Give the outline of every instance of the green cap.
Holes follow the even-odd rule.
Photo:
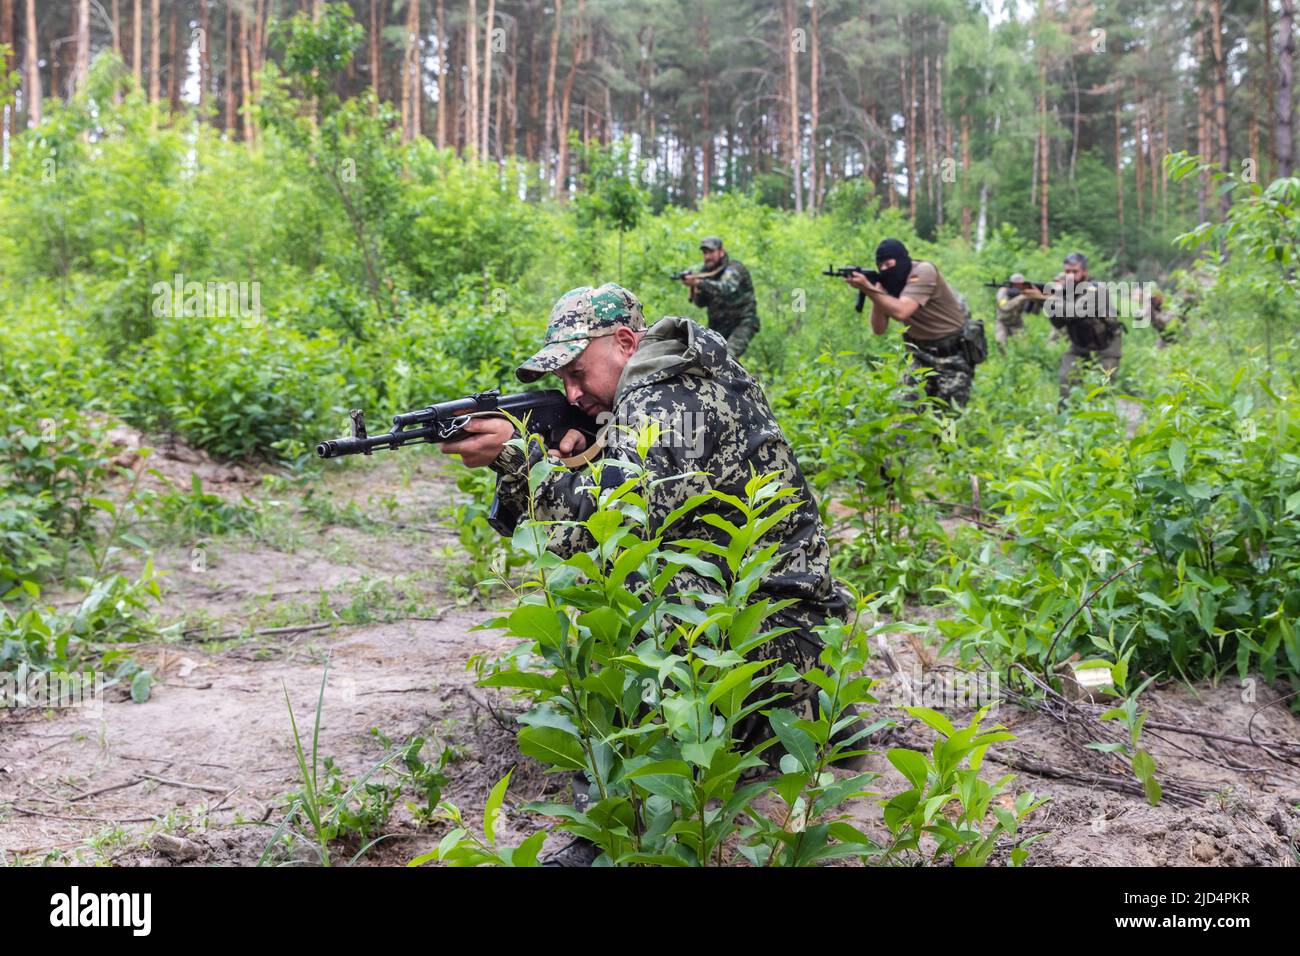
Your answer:
[[[631,292],[614,283],[608,283],[596,289],[586,286],[570,290],[555,303],[549,318],[544,347],[515,370],[521,382],[532,382],[567,365],[585,350],[591,339],[613,334],[620,325],[636,331],[645,331],[646,325],[641,304]]]
[[[718,250],[723,248],[723,242],[718,236],[709,236],[702,239],[700,243],[701,250]]]

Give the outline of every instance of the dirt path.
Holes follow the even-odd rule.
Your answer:
[[[459,562],[453,532],[439,526],[441,512],[455,491],[434,454],[402,461],[394,455],[330,473],[323,493],[339,513],[349,502],[388,523],[357,528],[310,518],[298,507],[273,508],[257,534],[174,542],[153,554],[166,576],[162,618],[196,630],[141,648],[135,656],[158,680],[147,703],[133,703],[121,688],[110,689],[100,709],[0,710],[0,856],[10,863],[256,864],[300,782],[284,695],[308,737],[326,660],[330,673],[322,707],[321,756],[332,756],[348,781],[364,773],[386,752],[371,727],[400,744],[421,734],[433,742],[426,755],[451,748],[444,796],[458,804],[474,827],[490,786],[515,767],[500,839],[514,844],[542,822],[514,808],[539,797],[564,799],[560,780],[516,752],[507,701],[473,688],[470,656],[504,654],[512,643],[498,632],[473,630],[493,615],[465,602],[445,582]],[[1148,806],[1142,799],[1090,783],[1020,774],[1015,786],[1053,797],[1028,830],[1045,834],[1030,854],[1030,864],[1291,865],[1297,861],[1299,770],[1248,745],[1165,733],[1149,742],[1162,774],[1202,786],[1207,794],[1200,807]],[[1214,688],[1160,687],[1143,698],[1154,720],[1242,737],[1252,712],[1276,693],[1258,681],[1252,705],[1235,682]],[[1099,757],[1052,717],[1003,704],[995,716],[1018,735],[1004,757],[1085,771],[1099,767]],[[363,863],[401,864],[434,846],[445,829],[419,825],[400,801],[382,832],[392,835],[364,856]],[[883,680],[880,697],[901,726],[881,733],[874,745],[929,748],[928,732],[896,708],[905,700],[902,680],[880,658],[870,668]],[[943,663],[922,643],[898,641],[892,650],[904,675],[941,674]],[[1300,741],[1300,721],[1279,705],[1257,715],[1252,732],[1269,739]],[[853,814],[860,827],[883,836],[878,807],[864,800]],[[879,756],[871,758],[882,791],[900,789],[897,773]],[[151,844],[160,832],[183,838],[174,858]],[[256,629],[277,631],[215,642],[208,638]],[[343,861],[359,847],[355,840],[333,851]],[[233,482],[221,492],[236,496],[249,488]],[[955,722],[970,715],[957,708],[948,712]],[[986,775],[1006,772],[990,760]]]

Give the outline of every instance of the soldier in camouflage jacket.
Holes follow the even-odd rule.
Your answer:
[[[741,498],[752,473],[777,473],[783,486],[796,489],[800,505],[759,540],[757,547],[778,544],[775,562],[760,584],[754,599],[794,599],[796,603],[768,618],[768,626],[797,628],[758,650],[763,656],[775,656],[803,671],[815,666],[821,643],[811,629],[849,610],[830,573],[830,553],[813,496],[760,387],[728,353],[724,339],[686,318],[668,316],[647,330],[639,302],[628,291],[610,283],[597,289],[577,288],[560,299],[552,312],[544,347],[517,370],[521,380],[531,383],[551,371],[562,379],[568,399],[592,417],[612,416],[614,427],[605,428],[601,485],[614,488],[624,480],[617,463],[638,461],[635,432],[642,421],[657,420],[664,434],[648,451],[644,465],[651,479],[698,472],[645,490],[650,525],[659,526],[670,512],[692,496],[712,488]],[[487,465],[499,476],[494,507],[499,530],[504,532],[528,510],[528,473],[542,453],[534,444],[528,454],[508,442],[514,431],[501,419],[472,420],[475,436],[442,446],[470,466]],[[594,513],[596,486],[590,470],[555,471],[538,487],[533,508],[539,521],[582,521]],[[730,543],[725,533],[703,520],[706,509],[697,509],[674,525],[674,535]],[[560,526],[549,547],[564,557],[595,546],[587,530],[580,526]],[[678,587],[716,594],[718,585],[705,576],[684,569]],[[815,688],[802,681],[788,688],[798,703],[815,700]],[[737,510],[714,500],[706,508],[733,522],[742,520]],[[578,450],[581,437],[572,431],[557,450],[563,455]],[[717,558],[725,579],[727,567]]]
[[[707,309],[709,328],[725,339],[728,352],[737,359],[742,355],[759,327],[753,284],[746,267],[728,256],[719,237],[707,237],[700,242],[705,266],[698,272],[687,275],[681,280],[691,288],[690,299],[696,306]]]

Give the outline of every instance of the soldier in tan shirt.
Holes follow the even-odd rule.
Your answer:
[[[943,400],[956,407],[963,407],[969,398],[974,372],[963,341],[963,329],[970,316],[966,302],[949,287],[933,262],[911,260],[904,243],[896,239],[885,239],[876,249],[876,266],[881,275],[881,284],[876,284],[862,274],[853,274],[845,280],[872,300],[871,323],[873,332],[878,335],[886,334],[891,318],[905,327],[903,338],[916,366],[930,368],[936,373],[926,378],[925,389],[929,396]]]

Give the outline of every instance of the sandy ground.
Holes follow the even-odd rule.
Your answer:
[[[268,540],[228,537],[160,546],[153,558],[166,575],[161,617],[183,623],[170,638],[141,648],[135,657],[158,677],[148,702],[134,704],[122,688],[110,688],[100,708],[0,711],[0,855],[9,863],[76,862],[124,865],[250,865],[259,861],[299,782],[285,697],[308,735],[327,658],[330,672],[322,709],[321,748],[351,778],[366,772],[385,752],[371,727],[400,743],[420,734],[453,751],[445,793],[476,826],[489,788],[514,767],[499,839],[514,844],[544,822],[517,809],[532,798],[564,799],[563,781],[516,752],[509,700],[472,686],[471,655],[505,653],[511,641],[495,631],[471,630],[493,615],[440,583],[457,560],[453,533],[438,522],[455,489],[434,453],[418,450],[334,470],[326,480],[330,501],[384,516],[396,501],[401,520],[363,530],[290,516]],[[1203,796],[1193,807],[1167,800],[1157,807],[1091,779],[1057,779],[1019,771],[1011,791],[1030,790],[1053,799],[1029,820],[1024,835],[1043,834],[1030,853],[1030,865],[1295,865],[1300,834],[1300,758],[1273,757],[1255,746],[1190,734],[1147,732],[1160,777],[1196,787]],[[1154,687],[1143,699],[1154,721],[1234,737],[1300,742],[1300,723],[1270,687],[1257,679],[1249,686]],[[1101,755],[1083,747],[1090,730],[1005,703],[993,715],[1017,735],[1001,758],[1090,774],[1112,772]],[[872,741],[881,753],[868,759],[882,793],[901,789],[901,778],[882,755],[891,746],[929,747],[934,737],[897,707],[904,699],[903,677],[945,666],[924,643],[895,639],[891,646],[900,672],[873,658],[870,671],[881,679],[881,710],[899,721]],[[400,803],[383,831],[390,836],[363,856],[362,863],[403,864],[436,845],[446,828],[420,826]],[[233,499],[254,492],[256,475],[244,472],[228,481],[209,469],[204,484]],[[854,806],[854,822],[883,836],[878,806],[868,799]],[[184,483],[187,465],[220,469],[208,461],[186,463],[180,453],[167,459],[169,478]],[[305,627],[224,640],[210,639],[259,627]],[[344,842],[331,855],[345,862],[359,845]],[[989,760],[984,773],[993,779],[1008,769]],[[164,848],[157,834],[175,835],[184,842]],[[357,615],[358,593],[374,605]],[[969,711],[949,709],[953,721],[969,718]],[[933,610],[916,609],[914,620],[932,618]]]

